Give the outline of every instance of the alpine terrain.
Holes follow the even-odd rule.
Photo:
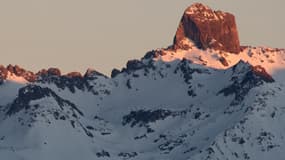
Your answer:
[[[195,3],[186,9],[181,19],[172,45],[166,48],[158,49],[148,52],[139,60],[132,60],[128,61],[125,68],[112,70],[111,78],[89,68],[83,76],[76,71],[62,76],[60,69],[55,68],[44,69],[35,74],[16,65],[0,66],[0,159],[7,160],[269,160],[284,160],[285,153],[285,49],[262,47],[240,46],[235,18],[232,14],[220,11],[214,11],[201,3]]]

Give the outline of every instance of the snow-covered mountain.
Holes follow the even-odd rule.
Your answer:
[[[0,66],[0,158],[6,160],[91,160],[96,159],[101,160],[202,160],[233,160],[237,159],[254,160],[283,160],[285,147],[285,99],[285,82],[285,50],[265,47],[241,47],[238,53],[232,52],[240,42],[235,39],[230,43],[217,35],[218,31],[207,35],[212,41],[204,39],[206,33],[202,23],[196,25],[197,17],[192,21],[194,13],[203,18],[203,22],[216,24],[216,20],[222,23],[221,27],[234,27],[236,23],[227,23],[228,14],[220,11],[213,11],[208,7],[198,3],[187,8],[179,26],[173,45],[167,48],[150,51],[142,59],[128,61],[126,67],[120,70],[114,69],[110,78],[94,70],[88,69],[84,75],[74,72],[63,76],[56,67],[41,71],[35,74],[18,66]],[[234,28],[221,35],[227,37],[229,32],[234,31],[229,37],[238,33]],[[198,30],[193,34],[186,33],[193,31],[193,27]],[[212,22],[205,22],[208,18]]]

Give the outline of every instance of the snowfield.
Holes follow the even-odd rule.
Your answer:
[[[234,54],[212,50],[201,50],[193,46],[188,50],[180,50],[162,49],[150,52],[140,60],[129,61],[126,68],[119,71],[110,78],[103,75],[94,73],[91,77],[67,81],[59,76],[53,75],[32,83],[25,81],[20,77],[11,74],[0,86],[0,157],[4,160],[73,160],[83,159],[88,160],[98,159],[107,160],[190,160],[233,160],[238,159],[253,160],[283,160],[285,147],[285,105],[285,89],[284,85],[285,73],[285,51],[281,49],[275,49],[263,47],[244,47],[240,54]]]

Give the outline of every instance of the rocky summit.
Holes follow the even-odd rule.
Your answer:
[[[218,11],[214,11],[207,6],[200,3],[195,3],[186,9],[183,15],[175,36],[174,41],[174,49],[186,49],[188,48],[187,44],[185,47],[185,40],[189,40],[195,43],[196,46],[202,49],[212,48],[210,49],[220,50],[233,53],[240,53],[240,45],[237,28],[234,15],[226,12]]]

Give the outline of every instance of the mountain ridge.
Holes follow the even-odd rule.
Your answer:
[[[62,75],[60,70],[56,68],[44,69],[35,74],[18,66],[9,65],[0,67],[0,156],[10,160],[18,160],[22,159],[33,160],[76,160],[80,159],[125,160],[207,160],[211,159],[224,160],[228,159],[265,160],[270,159],[283,160],[285,145],[283,122],[285,122],[284,98],[285,94],[284,82],[285,74],[285,50],[266,47],[239,47],[239,53],[229,52],[214,46],[202,48],[190,37],[183,37],[180,46],[158,49],[147,52],[140,60],[129,60],[125,68],[112,70],[111,78],[89,68],[84,75],[77,72]],[[192,6],[199,6],[203,4],[197,3]],[[208,6],[201,6],[209,10]]]

